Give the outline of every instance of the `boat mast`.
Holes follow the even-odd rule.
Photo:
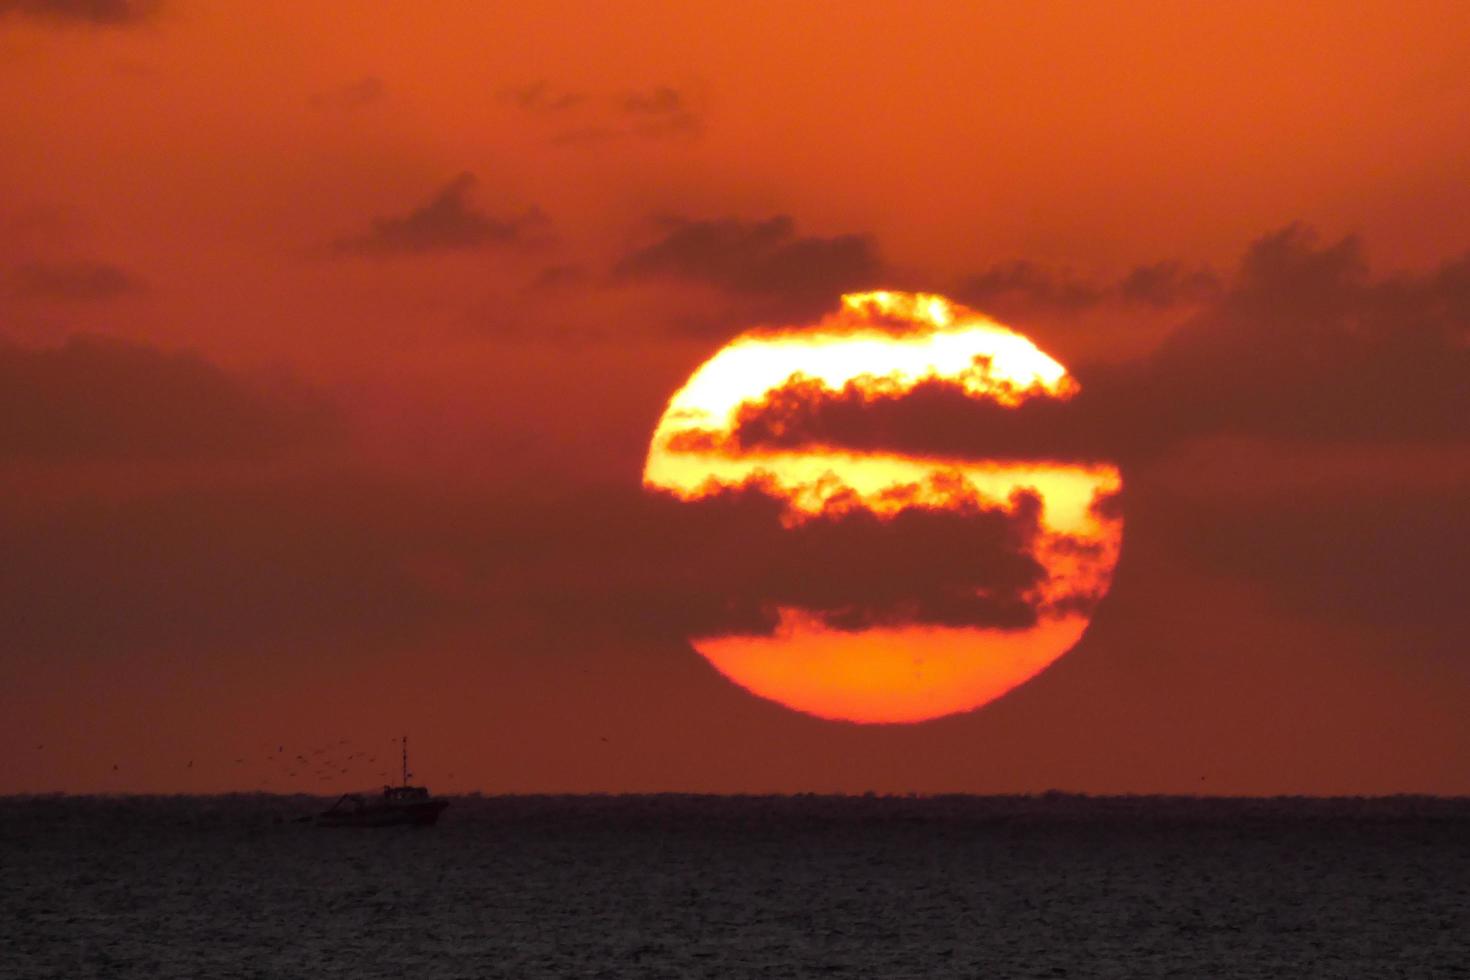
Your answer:
[[[402,736],[402,785],[406,787],[408,783],[407,752],[407,737],[406,734]]]

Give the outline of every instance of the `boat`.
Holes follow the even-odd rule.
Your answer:
[[[315,822],[319,827],[376,827],[409,825],[420,826],[432,826],[449,803],[446,799],[431,796],[427,787],[410,785],[407,755],[407,735],[402,737],[402,784],[397,786],[385,785],[379,796],[359,793],[344,794],[333,806],[317,815]]]

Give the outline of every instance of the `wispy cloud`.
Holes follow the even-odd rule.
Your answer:
[[[104,262],[77,260],[64,262],[34,262],[18,266],[10,276],[14,295],[24,299],[94,302],[111,300],[145,290],[145,283],[134,274],[116,265]]]
[[[122,27],[140,24],[152,19],[162,6],[161,0],[0,0],[0,16],[17,15],[60,24],[74,24],[104,27]]]
[[[338,254],[383,257],[441,252],[523,244],[533,241],[548,225],[548,218],[534,206],[510,217],[496,217],[474,207],[468,199],[478,180],[466,171],[456,176],[424,204],[403,214],[373,218],[367,232],[339,239],[332,244]]]

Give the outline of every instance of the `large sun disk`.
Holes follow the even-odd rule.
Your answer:
[[[942,460],[913,454],[898,446],[875,450],[814,445],[780,450],[738,447],[730,437],[742,412],[759,411],[772,394],[795,382],[836,393],[852,385],[900,397],[920,382],[939,381],[958,385],[967,397],[1013,407],[1029,397],[1069,399],[1079,387],[1062,366],[1019,333],[934,295],[881,292],[845,296],[839,313],[812,327],[748,333],[712,356],[671,399],[652,437],[644,472],[644,484],[692,502],[731,488],[754,485],[784,502],[788,526],[825,514],[834,506],[865,508],[883,520],[908,508],[980,508],[999,514],[1014,512],[1020,495],[1039,502],[1039,528],[1031,553],[1046,571],[1042,581],[1025,596],[1036,610],[1035,624],[1019,628],[988,624],[896,623],[856,630],[830,628],[816,612],[780,605],[778,628],[769,635],[715,633],[691,637],[694,646],[723,675],[753,693],[819,717],[864,722],[911,722],[976,708],[1029,680],[1074,645],[1087,626],[1086,606],[1106,590],[1119,548],[1122,524],[1098,503],[1121,490],[1120,472],[1110,464],[986,459],[983,454]]]

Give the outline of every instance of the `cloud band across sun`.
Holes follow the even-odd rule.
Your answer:
[[[697,370],[671,400],[654,433],[644,471],[645,487],[699,509],[724,506],[748,516],[751,499],[766,499],[765,527],[753,528],[747,538],[772,558],[772,567],[747,589],[730,594],[730,622],[691,640],[719,671],[752,692],[820,717],[868,722],[916,721],[983,706],[1036,674],[1076,643],[1109,583],[1121,539],[1121,520],[1112,504],[1122,486],[1118,469],[1106,460],[1028,457],[1021,446],[998,447],[993,457],[927,455],[843,435],[813,408],[843,405],[850,423],[941,387],[957,404],[1006,414],[1031,406],[1063,407],[1081,388],[1063,367],[1018,333],[938,295],[876,292],[844,295],[840,310],[814,325],[752,331],[734,340]]]

